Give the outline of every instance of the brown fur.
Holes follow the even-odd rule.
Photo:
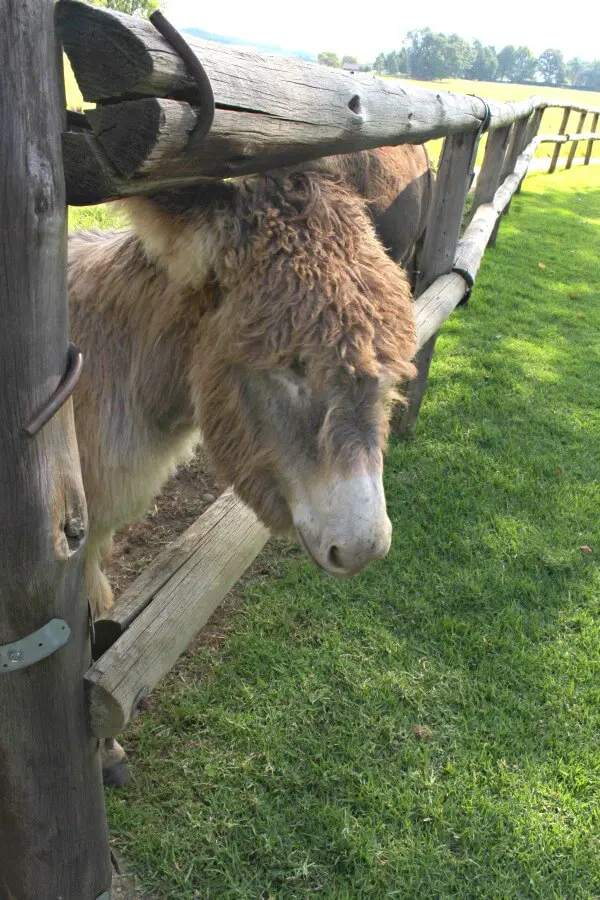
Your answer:
[[[414,273],[416,251],[424,234],[432,193],[433,178],[426,150],[422,145],[404,145],[399,147],[385,147],[363,152],[327,158],[319,162],[323,167],[342,178],[367,201],[367,209],[374,223],[379,237],[391,257],[405,268],[411,278]]]
[[[69,281],[73,338],[86,351],[85,373],[75,398],[75,413],[90,520],[86,575],[92,605],[98,613],[110,603],[110,591],[99,564],[116,527],[142,514],[174,466],[191,451],[199,429],[217,470],[270,527],[287,530],[291,525],[290,503],[298,478],[327,481],[328,472],[379,465],[386,431],[391,383],[411,376],[415,339],[409,284],[402,270],[386,254],[375,233],[365,202],[371,192],[384,207],[398,176],[378,154],[376,181],[363,172],[357,159],[350,165],[332,158],[314,166],[233,182],[176,190],[126,203],[135,230],[107,235],[75,235],[71,241]],[[373,157],[360,155],[371,167]],[[420,222],[413,227],[417,240]]]

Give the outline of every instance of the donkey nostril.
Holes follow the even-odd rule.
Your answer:
[[[329,550],[327,557],[328,562],[331,567],[339,570],[343,570],[344,568],[339,549],[335,544]]]

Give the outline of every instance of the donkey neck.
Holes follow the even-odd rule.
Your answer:
[[[135,421],[137,430],[170,434],[195,427],[189,382],[192,349],[202,319],[202,297],[177,285],[160,263],[148,259],[140,240],[133,232],[124,231],[108,235],[76,235],[71,239],[70,258],[70,294],[73,335],[88,347],[89,374],[104,396],[104,406],[110,407],[116,419]]]

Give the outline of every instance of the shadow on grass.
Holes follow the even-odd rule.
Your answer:
[[[598,239],[600,191],[556,191],[544,182],[544,195],[526,190],[515,201],[496,248],[487,255],[470,307],[458,313],[443,331],[415,441],[390,447],[385,480],[395,535],[390,557],[351,582],[331,582],[300,560],[283,561],[279,579],[252,585],[223,648],[186,657],[156,695],[155,712],[133,728],[127,738],[137,780],[126,792],[108,797],[113,831],[147,886],[162,898],[411,898],[416,897],[591,898],[600,896],[599,813],[600,790],[599,473],[600,469]]]

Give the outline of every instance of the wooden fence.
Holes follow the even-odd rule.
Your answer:
[[[87,603],[82,591],[81,560],[87,520],[70,402],[36,434],[24,427],[56,391],[65,395],[64,366],[69,361],[65,255],[66,199],[73,204],[95,203],[201,179],[262,171],[330,154],[445,137],[415,293],[419,375],[410,390],[410,405],[394,424],[397,434],[410,435],[418,413],[439,329],[470,291],[484,254],[541,141],[556,143],[549,171],[555,170],[561,145],[571,142],[567,168],[572,165],[579,141],[587,141],[584,164],[589,164],[600,111],[584,107],[565,107],[559,135],[539,136],[544,110],[554,105],[540,97],[506,105],[471,96],[426,90],[209,43],[192,42],[214,92],[214,121],[211,93],[174,48],[150,23],[64,0],[56,7],[59,32],[86,100],[98,103],[65,130],[61,78],[57,65],[52,0],[4,0],[8,8],[0,34],[0,115],[4,131],[0,145],[2,237],[0,360],[2,427],[0,518],[4,526],[0,557],[0,897],[10,900],[106,900],[110,895],[111,868],[98,757],[98,739],[117,735],[141,701],[168,670],[267,541],[268,533],[244,505],[228,492],[142,574],[107,617],[96,623],[97,661],[91,662]],[[475,190],[471,218],[461,237],[465,199],[472,182],[475,154],[484,129],[490,133]],[[571,113],[579,114],[575,133],[566,131]]]

